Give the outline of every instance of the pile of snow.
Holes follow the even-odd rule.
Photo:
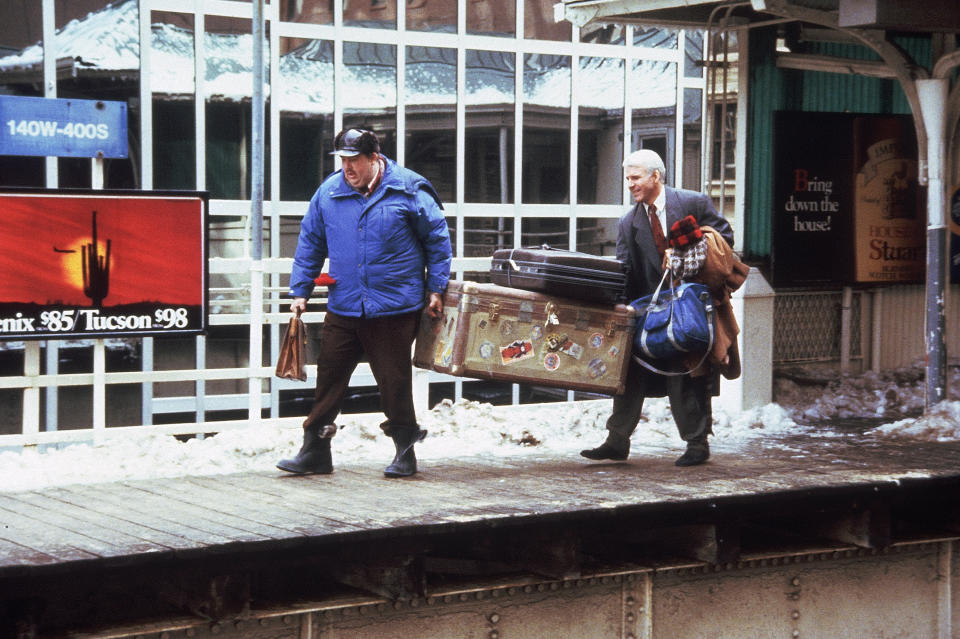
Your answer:
[[[731,414],[715,406],[712,443],[717,450],[735,453],[761,437],[766,445],[775,445],[778,439],[799,434],[821,437],[904,438],[928,441],[960,440],[960,368],[951,369],[948,388],[955,389],[949,398],[923,416],[923,374],[915,369],[810,382],[778,378],[776,388],[777,403]],[[256,471],[275,472],[276,460],[294,455],[301,445],[301,429],[268,424],[225,432],[210,437],[181,441],[174,437],[146,432],[141,436],[38,450],[0,453],[0,491],[24,490],[66,484]],[[421,418],[430,435],[417,448],[418,457],[424,460],[483,455],[568,455],[574,459],[581,448],[597,446],[606,435],[604,426],[611,407],[611,400],[511,406],[499,406],[463,400],[455,402],[444,400]],[[379,429],[381,414],[343,415],[333,443],[334,464],[369,464],[377,470],[393,458],[393,444]],[[644,406],[643,417],[632,439],[633,450],[672,448],[682,452],[683,443],[677,434],[666,399],[648,399]],[[831,421],[863,419],[878,425],[859,434],[832,429]]]

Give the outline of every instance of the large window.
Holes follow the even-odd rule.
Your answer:
[[[663,155],[671,184],[699,188],[703,102],[707,80],[702,59],[705,41],[700,33],[655,27],[604,25],[578,29],[566,22],[553,22],[553,0],[271,0],[264,38],[265,198],[279,205],[266,208],[265,228],[293,234],[302,206],[278,204],[309,200],[322,180],[340,165],[330,154],[333,137],[339,128],[362,127],[376,131],[385,154],[433,181],[444,202],[461,257],[483,256],[501,247],[545,242],[600,253],[610,251],[612,226],[630,200],[622,179],[622,159],[634,149],[651,148]],[[69,37],[59,40],[58,59],[83,59],[73,74],[60,80],[59,90],[74,96],[129,101],[131,160],[108,165],[108,186],[207,190],[215,202],[249,200],[254,161],[251,122],[253,36],[249,2],[227,0],[185,11],[180,0],[154,0],[150,3],[148,59],[139,60],[141,28],[137,0],[56,2],[72,20],[57,23]],[[31,51],[25,42],[23,52],[0,59],[0,83],[6,91],[27,93],[28,85],[4,81],[6,75],[42,61],[42,50]],[[243,205],[214,205],[211,213],[239,231],[225,235],[242,244]],[[88,162],[60,161],[60,181],[64,186],[90,184]],[[34,161],[33,169],[2,172],[7,182],[35,183],[44,163]],[[283,237],[265,247],[277,257],[287,257],[293,240]],[[711,148],[714,176],[733,149]],[[728,124],[719,113],[709,112],[715,129]],[[30,165],[0,158],[3,167]]]

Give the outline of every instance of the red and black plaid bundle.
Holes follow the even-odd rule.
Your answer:
[[[702,238],[703,234],[696,220],[691,214],[674,223],[671,227],[669,237],[669,243],[672,248],[681,249],[694,244]]]

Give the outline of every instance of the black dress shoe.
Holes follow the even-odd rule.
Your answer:
[[[583,450],[579,453],[585,458],[593,460],[609,460],[622,461],[627,459],[629,453],[628,449],[619,448],[608,442],[605,442],[597,448]]]
[[[693,466],[702,464],[708,460],[710,456],[709,445],[705,442],[691,442],[687,444],[687,449],[683,455],[675,461],[675,465],[682,467]]]

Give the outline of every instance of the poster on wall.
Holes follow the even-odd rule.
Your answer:
[[[196,192],[25,190],[0,190],[0,208],[4,229],[0,239],[0,340],[49,339],[136,336],[203,333],[207,327],[207,195]]]
[[[923,190],[919,186],[917,154],[913,121],[910,117],[882,116],[858,116],[854,121],[855,168],[856,172],[854,227],[855,281],[859,283],[876,282],[918,282],[924,280],[926,265],[926,210]]]
[[[907,283],[921,281],[925,273],[925,193],[918,183],[916,136],[910,116],[832,113],[779,112],[775,114],[774,208],[773,223],[773,277],[775,286],[834,286],[855,283]]]
[[[829,285],[850,278],[849,243],[853,213],[853,165],[850,117],[844,114],[788,112],[777,112],[775,116],[774,204],[773,215],[773,277],[775,286],[798,286]]]

